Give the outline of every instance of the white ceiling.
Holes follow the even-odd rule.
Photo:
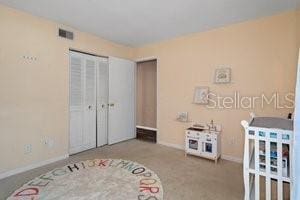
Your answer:
[[[168,39],[173,37],[191,33],[205,31],[214,28],[264,16],[272,15],[284,11],[296,8],[296,0],[0,0],[0,3],[18,9],[52,20],[68,25],[83,31],[95,34],[109,40],[119,43],[131,46],[139,46]]]

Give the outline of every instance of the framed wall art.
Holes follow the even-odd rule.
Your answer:
[[[218,84],[229,83],[231,82],[231,68],[219,68],[215,70],[215,73],[214,82]]]
[[[209,102],[209,87],[199,86],[201,87],[197,87],[195,88],[194,97],[194,103],[199,104],[208,104]]]

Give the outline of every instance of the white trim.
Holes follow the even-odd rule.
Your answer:
[[[169,143],[161,141],[158,141],[158,144],[169,147],[181,150],[185,150],[184,146],[176,144]]]
[[[157,128],[153,128],[144,126],[141,126],[137,125],[136,128],[138,128],[148,130],[157,131]]]
[[[238,163],[242,163],[241,164],[243,163],[243,159],[241,158],[231,156],[227,155],[221,155],[221,159],[223,159],[229,161],[230,161]]]
[[[135,59],[135,62],[138,62],[136,63],[140,62],[144,62],[148,61],[157,60],[157,56],[152,56],[148,57]]]
[[[8,171],[4,172],[0,174],[0,180],[8,177],[14,175],[31,170],[36,168],[41,167],[45,165],[53,163],[58,161],[63,160],[69,157],[69,155],[67,154],[65,155],[64,155],[57,157],[46,160],[36,163],[32,164],[22,167],[18,168]]]
[[[156,104],[157,102],[156,111],[156,126],[157,130],[156,134],[157,136],[157,140],[160,140],[160,135],[159,130],[160,132],[159,118],[159,114],[160,98],[160,88],[159,90],[160,82],[159,76],[160,74],[160,60],[158,56],[156,56],[156,62],[157,66],[155,67],[157,67],[156,72],[156,80],[157,84],[156,88],[156,92],[157,98],[156,96],[157,101]]]
[[[185,150],[185,147],[181,145],[169,143],[161,141],[159,141],[158,144],[169,147],[181,150]],[[243,160],[240,158],[235,157],[226,155],[221,155],[221,159],[230,161],[238,163],[243,163]]]

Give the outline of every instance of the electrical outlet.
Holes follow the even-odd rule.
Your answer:
[[[28,144],[24,145],[24,153],[26,154],[30,154],[32,151],[32,145],[31,144]]]

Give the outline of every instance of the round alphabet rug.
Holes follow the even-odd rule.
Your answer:
[[[163,200],[163,189],[159,178],[155,173],[144,166],[135,162],[119,159],[96,159],[94,160],[89,160],[67,165],[61,168],[57,168],[30,181],[14,192],[7,200],[65,200],[69,199],[76,200],[159,200]]]

